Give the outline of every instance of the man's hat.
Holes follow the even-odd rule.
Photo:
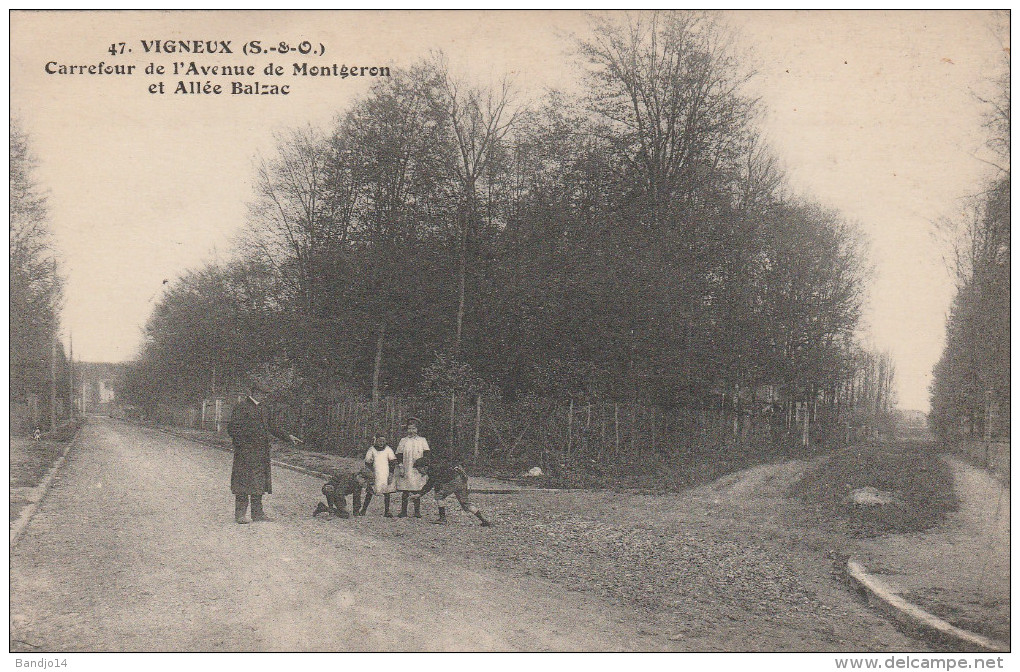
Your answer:
[[[420,421],[417,417],[412,416],[406,419],[405,424],[404,422],[405,427],[409,425],[414,424],[415,426],[419,426],[421,424]]]

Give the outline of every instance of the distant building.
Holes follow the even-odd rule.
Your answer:
[[[112,386],[112,382],[105,380],[98,380],[99,404],[106,404],[115,402],[116,396],[115,392]]]
[[[117,391],[123,378],[123,374],[127,365],[123,363],[102,363],[82,362],[76,365],[76,373],[81,385],[81,391],[80,404],[82,413],[88,414],[111,415],[118,406],[118,398]]]

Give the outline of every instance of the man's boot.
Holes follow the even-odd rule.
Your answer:
[[[390,505],[390,498],[391,500],[390,494],[384,494],[384,517],[388,518],[392,518],[393,516],[389,509]]]
[[[235,495],[235,522],[238,524],[247,524],[250,522],[245,518],[248,507],[248,495]]]
[[[397,517],[402,518],[406,518],[408,514],[407,515],[408,505],[408,498],[409,496],[407,492],[403,492],[401,499],[401,510]]]
[[[251,518],[253,522],[271,522],[272,518],[268,517],[265,513],[262,506],[262,496],[251,495]]]
[[[435,524],[446,525],[448,524],[445,507],[438,507],[438,514],[439,516],[437,521],[433,521]]]
[[[474,510],[474,514],[481,522],[481,526],[486,527],[491,527],[491,522],[486,519],[480,510]]]
[[[415,497],[413,500],[414,518],[421,518],[420,505],[421,502],[420,497]]]

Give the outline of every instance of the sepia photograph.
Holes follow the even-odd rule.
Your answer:
[[[773,665],[778,669],[1004,669],[1010,660],[1010,12],[1006,10],[336,10],[9,10],[10,216],[9,325],[9,667],[128,669],[159,660],[202,668],[266,664],[266,653],[673,653],[635,664],[696,669]],[[292,664],[377,664],[387,657],[297,658]],[[475,666],[474,658],[420,656],[402,663]],[[567,664],[502,656],[502,664]]]

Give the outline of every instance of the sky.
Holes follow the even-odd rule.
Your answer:
[[[55,244],[67,282],[63,327],[65,345],[72,336],[76,360],[125,361],[137,355],[143,325],[168,282],[206,262],[229,257],[234,238],[244,226],[256,160],[273,155],[274,134],[305,124],[325,126],[371,86],[371,79],[276,77],[272,82],[292,85],[288,96],[172,95],[169,90],[178,80],[231,81],[232,77],[147,75],[144,67],[194,61],[200,65],[284,65],[289,73],[292,62],[401,67],[439,48],[447,54],[453,72],[484,84],[510,72],[524,99],[537,99],[546,87],[571,89],[577,77],[570,56],[571,34],[584,35],[589,21],[581,12],[149,12],[15,12],[11,14],[10,109],[30,138],[39,183],[47,190]],[[792,189],[857,221],[866,237],[874,270],[861,334],[866,343],[893,353],[900,407],[927,410],[930,373],[943,348],[945,322],[954,287],[933,224],[959,213],[966,197],[977,192],[989,169],[981,160],[983,142],[981,96],[1004,62],[994,16],[985,12],[723,12],[756,75],[749,86],[768,109],[760,125],[787,172]],[[145,53],[143,40],[230,41],[230,55]],[[243,54],[240,47],[250,41],[324,44],[325,55]],[[47,74],[46,63],[69,65],[136,65],[131,76]],[[167,94],[148,93],[161,80]],[[109,48],[124,42],[124,53],[110,54]]]

